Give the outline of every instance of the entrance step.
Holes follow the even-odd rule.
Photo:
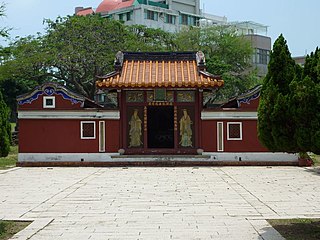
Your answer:
[[[141,166],[148,167],[146,166],[155,167],[171,167],[186,166],[184,167],[191,166],[212,166],[213,161],[210,156],[202,155],[120,155],[116,156],[112,156],[111,159],[110,164],[113,164],[115,166]]]
[[[209,157],[211,156],[199,155],[120,155],[116,156],[112,156],[111,158],[115,161],[128,162],[206,162],[211,161],[213,160]]]

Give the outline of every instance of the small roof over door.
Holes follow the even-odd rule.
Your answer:
[[[207,88],[220,87],[224,85],[224,81],[219,76],[208,73],[205,69],[205,58],[203,52],[172,52],[148,53],[118,52],[115,61],[115,71],[103,76],[99,76],[96,84],[98,88],[126,88],[167,87],[184,88],[188,87]]]

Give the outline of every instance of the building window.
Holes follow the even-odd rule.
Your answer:
[[[105,103],[106,99],[106,94],[104,93],[100,94],[97,94],[96,97],[98,103],[100,104]]]
[[[240,122],[228,122],[227,125],[227,129],[228,131],[227,136],[227,140],[242,140],[242,123]]]
[[[95,121],[81,121],[81,139],[94,139],[96,138],[95,133]]]
[[[43,108],[55,108],[55,97],[53,96],[44,96],[43,99]]]
[[[158,13],[153,11],[147,10],[146,9],[144,13],[145,17],[143,18],[151,20],[158,21]]]
[[[127,13],[122,13],[117,16],[119,16],[119,20],[122,21],[128,21],[132,20],[132,12],[125,12]]]
[[[256,62],[254,63],[267,65],[269,62],[269,58],[270,52],[269,50],[261,49],[256,49]]]
[[[197,26],[197,18],[193,16],[189,16],[188,19],[188,25],[191,26]]]
[[[132,20],[132,12],[127,12],[126,15],[126,20],[128,21]]]
[[[188,25],[188,15],[184,14],[181,14],[180,17],[180,24],[184,25]]]
[[[176,16],[172,15],[166,14],[165,21],[165,23],[172,24],[176,24]]]
[[[119,14],[119,19],[120,21],[124,21],[124,14]]]
[[[190,16],[185,14],[181,14],[180,17],[180,23],[181,25],[196,26],[198,25],[199,18],[198,18],[194,16]]]

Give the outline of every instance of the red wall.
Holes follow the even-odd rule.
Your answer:
[[[202,148],[207,152],[216,152],[217,150],[217,121],[207,120],[203,121],[202,122],[202,131],[201,135],[202,141]]]
[[[118,151],[120,147],[120,121],[118,120],[110,120],[106,121],[106,152],[118,152]]]
[[[72,105],[71,101],[64,99],[63,98],[61,95],[52,95],[55,96],[55,108],[53,109],[47,108],[43,108],[43,96],[45,95],[41,95],[37,100],[35,100],[30,104],[26,103],[22,105],[18,105],[18,109],[21,110],[44,110],[48,111],[65,110],[78,110],[82,109],[81,107],[81,103],[73,104]]]
[[[257,132],[257,120],[235,120],[229,119],[231,120],[202,120],[202,148],[207,152],[217,152],[217,122],[223,122],[224,142],[224,152],[269,152],[266,148],[262,146],[258,139]],[[227,122],[242,122],[242,140],[227,140]]]
[[[80,124],[81,120],[47,119],[49,120],[25,119],[21,119],[19,122],[19,152],[22,153],[99,153],[99,141],[98,134],[99,126],[98,124],[99,120],[96,120],[96,139],[90,140],[80,138]],[[119,120],[106,120],[106,152],[117,152],[119,148]]]

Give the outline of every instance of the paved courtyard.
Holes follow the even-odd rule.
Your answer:
[[[294,218],[320,218],[320,172],[311,168],[285,167],[200,167],[198,168],[16,168],[8,170],[0,170],[0,219],[11,220],[30,220],[34,221],[26,229],[14,236],[14,239],[124,239],[264,239],[283,239],[264,219]]]

